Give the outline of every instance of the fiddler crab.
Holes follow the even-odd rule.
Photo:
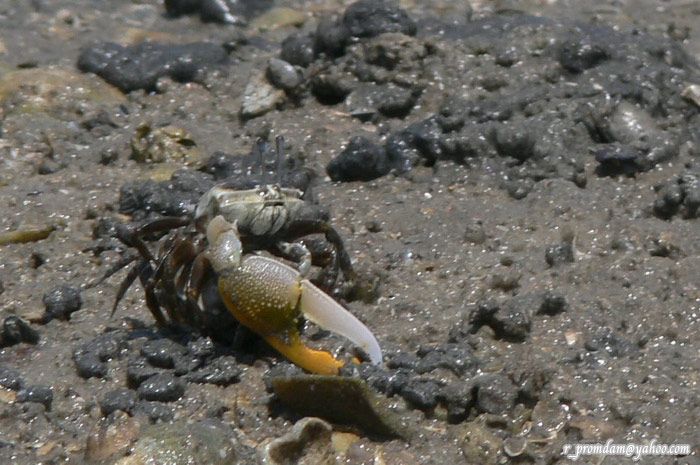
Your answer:
[[[304,343],[298,329],[302,316],[321,327],[345,337],[363,350],[372,363],[381,364],[382,354],[378,342],[370,330],[346,309],[309,280],[309,273],[316,257],[299,239],[310,234],[323,233],[334,251],[329,267],[334,270],[329,274],[337,279],[338,267],[349,282],[355,278],[350,258],[337,231],[329,224],[327,210],[302,199],[301,190],[282,187],[278,184],[262,184],[252,189],[238,190],[224,184],[212,188],[202,196],[191,218],[168,217],[155,220],[129,232],[123,241],[138,250],[140,259],[122,282],[115,300],[113,313],[130,286],[138,278],[144,287],[147,306],[160,325],[184,324],[198,328],[207,320],[206,314],[214,293],[238,322],[259,335],[271,346],[295,364],[308,371],[320,374],[336,374],[344,362],[325,351],[311,348]],[[154,255],[144,239],[149,233],[171,231],[162,242],[158,254]],[[277,258],[255,253],[261,250],[292,260],[298,265],[292,267]],[[277,140],[277,157],[283,157],[283,140],[280,136]],[[211,282],[217,283],[212,293]]]

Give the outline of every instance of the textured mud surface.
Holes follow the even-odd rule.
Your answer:
[[[571,2],[524,2],[366,2],[158,2],[22,2],[0,0],[0,387],[0,462],[27,463],[176,463],[187,455],[202,463],[568,463],[561,446],[581,442],[688,444],[698,453],[699,434],[700,197],[700,11],[689,2]],[[346,365],[340,375],[366,380],[372,398],[400,424],[390,435],[353,417],[344,422],[331,394],[316,400],[333,413],[306,406],[308,414],[323,415],[335,425],[308,419],[273,391],[281,376],[301,373],[254,335],[237,330],[235,320],[218,321],[211,337],[157,328],[137,284],[128,291],[113,318],[109,316],[125,269],[96,286],[90,286],[130,252],[116,237],[119,223],[190,214],[200,195],[217,182],[234,179],[241,187],[264,176],[251,153],[258,137],[271,141],[280,134],[286,138],[290,158],[279,175],[284,183],[308,189],[308,199],[331,209],[331,221],[343,238],[364,286],[344,295],[344,304],[375,333],[384,351],[384,365]],[[304,333],[314,346],[346,351],[342,340],[309,324]],[[664,457],[666,463],[694,463],[695,457]],[[623,463],[631,459],[609,456],[604,463]],[[299,405],[315,400],[300,392]],[[639,463],[658,463],[659,457],[645,457]]]

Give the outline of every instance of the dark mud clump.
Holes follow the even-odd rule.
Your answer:
[[[653,211],[655,215],[663,219],[669,219],[675,215],[679,215],[687,219],[697,218],[700,213],[700,180],[697,173],[689,173],[674,180],[664,183],[658,187],[658,192],[657,197],[653,204]]]
[[[378,145],[373,143],[366,138],[361,136],[356,136],[349,141],[348,147],[329,163],[326,169],[330,177],[334,181],[370,181],[386,174],[390,171],[390,166],[384,148]]]
[[[177,45],[148,42],[144,42],[128,47],[108,42],[87,47],[79,56],[77,66],[82,71],[95,73],[116,87],[125,92],[141,89],[148,91],[156,90],[159,79],[167,76],[178,82],[202,82],[207,69],[224,67],[228,62],[228,56],[224,48],[216,44],[205,42]]]
[[[74,287],[66,285],[60,285],[46,292],[42,299],[46,309],[46,313],[44,317],[46,320],[56,318],[68,320],[71,314],[79,310],[82,305],[82,299],[80,295],[80,290]]]
[[[0,318],[2,321],[2,325],[0,328],[0,347],[4,347],[22,343],[37,344],[40,339],[40,335],[39,331],[23,318],[15,315],[6,315],[0,314]]]

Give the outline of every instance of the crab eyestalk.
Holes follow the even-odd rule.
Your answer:
[[[273,347],[294,363],[311,372],[322,374],[337,374],[338,370],[344,363],[325,351],[312,349],[304,344],[298,331],[297,325],[302,314],[320,326],[344,336],[365,350],[374,364],[381,363],[382,355],[376,339],[365,325],[326,294],[300,275],[297,270],[277,260],[262,256],[250,255],[240,259],[240,241],[235,227],[219,216],[211,221],[207,228],[207,236],[210,243],[209,257],[214,269],[219,275],[219,291],[228,309],[238,321],[261,336]]]

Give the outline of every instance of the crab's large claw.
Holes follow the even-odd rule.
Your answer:
[[[228,308],[241,323],[260,335],[272,346],[294,363],[311,372],[322,374],[337,374],[338,370],[344,363],[336,359],[329,352],[312,349],[304,344],[298,332],[298,320],[302,313],[310,320],[322,327],[344,336],[365,350],[373,363],[380,363],[382,359],[381,351],[373,334],[356,318],[331,298],[307,280],[301,278],[297,270],[277,260],[261,256],[252,255],[244,258],[238,267],[220,271],[219,291]]]

